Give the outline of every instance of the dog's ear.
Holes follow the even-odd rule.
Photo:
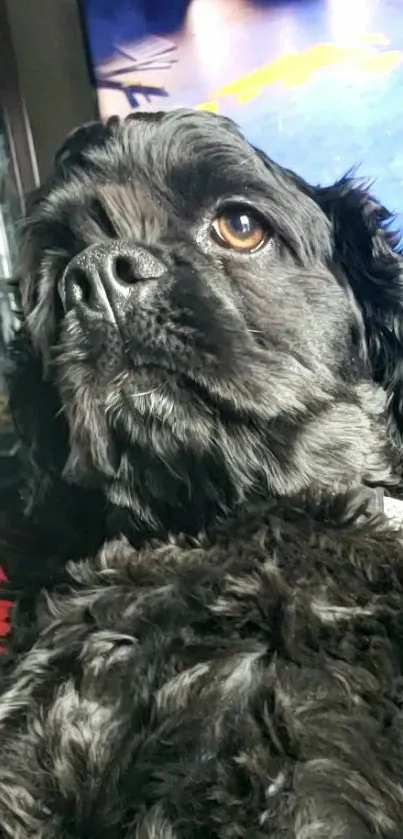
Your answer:
[[[67,445],[68,437],[66,424],[61,412],[59,397],[53,385],[45,378],[41,359],[33,347],[26,331],[22,326],[14,337],[9,350],[10,365],[7,377],[10,411],[16,432],[23,449],[23,456],[37,492],[40,476],[56,477],[60,475],[66,460],[68,451]]]
[[[392,228],[394,220],[391,214],[371,193],[367,186],[349,174],[330,187],[312,187],[290,170],[285,170],[286,177],[290,178],[296,187],[315,202],[328,218],[331,225],[333,247],[332,268],[338,270],[347,279],[362,313],[366,335],[366,345],[373,378],[389,392],[390,420],[403,436],[403,257],[400,245],[400,237]],[[258,150],[259,157],[267,167],[272,168],[274,164]]]
[[[69,451],[67,423],[63,415],[57,390],[44,374],[41,359],[33,347],[25,328],[21,327],[15,336],[10,349],[10,367],[7,379],[11,415],[21,446],[20,500],[18,506],[1,526],[0,540],[7,540],[10,572],[16,580],[20,574],[23,586],[35,577],[50,573],[49,557],[54,555],[56,564],[93,552],[105,537],[105,504],[102,494],[87,487],[71,486],[64,480],[63,473]],[[15,519],[18,524],[11,526]]]
[[[312,196],[331,222],[333,237],[333,263],[342,269],[343,274],[347,279],[363,314],[368,354],[374,379],[388,390],[391,417],[397,424],[399,431],[403,434],[403,258],[400,248],[400,236],[392,229],[393,217],[371,193],[366,186],[348,175],[331,187],[312,189]]]
[[[88,488],[68,485],[63,479],[63,470],[68,454],[68,433],[56,389],[43,374],[41,360],[31,345],[29,337],[23,326],[15,337],[10,348],[10,369],[7,377],[11,414],[21,446],[21,470],[18,491],[0,510],[0,546],[2,550],[2,564],[13,586],[22,589],[34,603],[36,593],[44,586],[63,581],[65,564],[69,560],[92,554],[105,538],[105,506],[103,497]]]

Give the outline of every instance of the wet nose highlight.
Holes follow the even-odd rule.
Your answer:
[[[129,245],[119,246],[115,243],[110,246],[104,244],[88,249],[73,259],[66,268],[60,287],[60,295],[66,313],[79,304],[83,305],[93,310],[99,310],[120,301],[130,293],[130,289],[138,283],[160,278],[165,272],[165,266],[161,259],[146,249],[139,246]]]

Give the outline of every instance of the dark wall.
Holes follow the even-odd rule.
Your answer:
[[[24,97],[32,134],[40,176],[44,175],[48,169],[54,152],[68,131],[81,122],[90,120],[96,116],[96,100],[91,86],[86,63],[83,37],[76,0],[6,0],[9,22],[21,89]]]

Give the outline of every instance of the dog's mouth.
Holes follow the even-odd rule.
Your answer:
[[[96,393],[99,400],[104,401],[107,412],[121,401],[119,396],[124,393],[126,405],[132,401],[134,407],[154,403],[156,394],[185,403],[195,401],[210,410],[244,411],[245,402],[250,401],[253,385],[250,362],[265,352],[252,343],[246,329],[244,335],[238,330],[225,330],[215,323],[213,337],[194,326],[191,332],[188,323],[180,323],[174,328],[160,322],[155,314],[147,322],[137,313],[113,323],[102,318],[81,320],[77,309],[65,318],[60,331],[59,340],[54,352],[54,364],[57,377],[67,395],[77,393],[77,384],[88,393]]]
[[[198,329],[189,337],[181,328],[168,330],[154,319],[145,325],[135,312],[132,319],[126,317],[119,325],[100,319],[80,324],[76,317],[65,319],[60,340],[55,356],[56,375],[64,404],[85,403],[95,406],[97,411],[103,411],[108,425],[119,425],[130,426],[130,416],[141,422],[157,421],[170,427],[173,414],[181,414],[182,426],[196,424],[199,416],[208,415],[212,420],[239,423],[265,423],[289,410],[296,416],[305,411],[303,393],[327,401],[333,398],[333,393],[323,394],[324,384],[317,369],[300,356],[299,352],[287,353],[281,345],[265,348],[257,344],[247,327],[241,330],[239,322],[234,329],[227,321],[222,327],[218,319],[214,320],[213,336]]]
[[[223,425],[243,425],[252,402],[248,389],[253,389],[253,379],[237,380],[236,374],[229,376],[212,353],[204,364],[186,364],[180,349],[174,353],[171,346],[154,348],[145,343],[139,347],[128,341],[123,330],[111,329],[111,325],[99,324],[95,333],[80,334],[79,340],[66,340],[60,344],[56,357],[56,367],[59,391],[70,431],[71,452],[64,471],[64,478],[71,483],[84,482],[96,485],[105,481],[125,481],[131,464],[136,464],[147,450],[151,462],[162,463],[167,461],[167,450],[176,462],[181,461],[185,451],[191,451],[196,459],[215,446],[216,430]]]
[[[310,365],[297,353],[286,352],[282,344],[266,349],[255,347],[237,332],[238,343],[228,341],[221,355],[206,332],[204,344],[189,345],[172,329],[169,340],[136,340],[135,327],[141,328],[140,319],[134,319],[130,328],[116,329],[102,321],[87,332],[68,323],[58,350],[58,386],[69,429],[69,454],[63,477],[73,483],[84,483],[100,488],[114,505],[133,507],[145,481],[149,495],[159,499],[168,484],[171,497],[182,507],[186,506],[186,492],[197,493],[201,474],[214,495],[219,492],[222,471],[228,478],[230,495],[240,486],[249,488],[268,486],[281,494],[322,481],[322,448],[327,452],[328,440],[339,440],[341,431],[361,423],[363,435],[371,433],[366,416],[366,401],[362,408],[356,404],[359,396],[340,380],[335,384],[327,369]],[[350,431],[338,445],[333,446],[329,470],[324,479],[331,485],[350,485],[368,476],[364,446],[351,467]],[[318,441],[309,435],[312,424],[321,415],[321,430]],[[381,460],[374,482],[381,485],[387,472]],[[220,325],[218,319],[213,324],[218,334]],[[221,332],[225,344],[227,334],[224,328]]]

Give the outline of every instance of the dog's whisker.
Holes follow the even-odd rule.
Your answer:
[[[134,393],[130,393],[130,398],[133,399],[139,398],[141,397],[145,397],[155,393],[162,389],[162,385],[159,385],[155,387],[148,390],[136,392]]]

